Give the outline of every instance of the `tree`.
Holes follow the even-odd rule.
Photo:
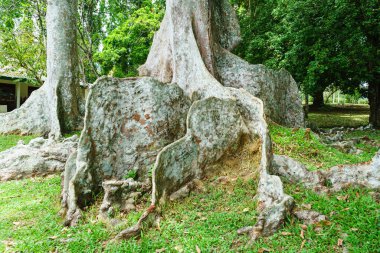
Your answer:
[[[15,1],[3,1],[0,5],[0,53],[2,56],[0,59],[0,66],[5,66],[9,70],[35,80],[38,84],[43,85],[43,76],[46,76],[46,50],[45,46],[46,42],[45,15],[45,10],[46,2],[43,0],[28,1],[19,0]]]
[[[103,40],[103,50],[95,55],[96,61],[100,63],[102,68],[102,73],[106,75],[109,74],[116,77],[135,76],[137,75],[137,68],[142,64],[143,64],[148,54],[155,31],[159,28],[160,21],[162,18],[162,10],[156,5],[150,3],[132,13],[126,21],[115,29]]]
[[[159,30],[155,35],[146,63],[139,68],[140,78],[124,79],[102,78],[93,85],[86,104],[85,126],[80,139],[78,150],[69,159],[66,166],[62,199],[63,213],[66,218],[65,225],[75,225],[81,215],[81,210],[92,203],[96,194],[105,191],[103,202],[100,212],[104,215],[112,211],[112,204],[125,203],[135,191],[144,192],[152,188],[152,203],[136,225],[118,235],[117,239],[128,238],[139,233],[143,222],[153,214],[157,214],[161,203],[181,189],[188,187],[230,151],[234,152],[245,138],[249,143],[260,140],[261,148],[259,153],[260,167],[260,180],[258,194],[261,214],[252,231],[252,239],[272,234],[282,224],[287,213],[293,206],[294,200],[284,193],[280,179],[270,174],[272,156],[270,139],[264,113],[273,120],[294,127],[303,127],[303,113],[297,86],[289,73],[283,70],[278,72],[270,70],[261,65],[250,65],[230,52],[240,41],[240,30],[233,8],[227,0],[167,0],[165,14]],[[136,175],[135,179],[122,180],[132,174]],[[252,95],[260,96],[261,100]]]
[[[24,103],[22,107],[14,111],[0,115],[1,124],[0,131],[2,133],[41,134],[49,134],[55,138],[59,138],[62,132],[70,131],[79,127],[82,121],[81,116],[81,91],[79,86],[78,73],[78,55],[76,41],[76,17],[77,3],[75,0],[53,1],[48,1],[46,22],[47,24],[47,79],[44,85],[37,91]]]
[[[281,1],[275,0],[270,2],[254,1],[234,1],[240,8],[240,21],[242,28],[243,42],[236,52],[251,63],[261,63],[274,68],[279,68],[283,67],[289,70],[302,88],[304,93],[313,96],[315,105],[319,106],[323,105],[323,91],[330,86],[340,89],[347,93],[351,93],[358,89],[362,82],[373,83],[378,72],[378,52],[377,48],[379,28],[378,1],[355,1],[351,0],[333,1],[328,0],[310,1]],[[371,94],[376,92],[372,85]],[[376,111],[372,105],[372,114]]]

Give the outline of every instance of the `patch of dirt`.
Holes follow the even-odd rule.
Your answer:
[[[222,157],[219,161],[212,165],[208,166],[205,170],[205,175],[204,180],[208,182],[218,183],[223,184],[227,184],[230,182],[234,182],[239,179],[241,179],[245,181],[252,180],[258,181],[259,177],[259,169],[261,158],[261,140],[258,138],[253,140],[248,136],[244,136],[241,140],[239,146],[236,150],[232,150]]]

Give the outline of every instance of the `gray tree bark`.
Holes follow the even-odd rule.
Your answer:
[[[40,134],[45,135],[49,134],[56,138],[61,136],[62,131],[69,131],[78,128],[81,124],[81,112],[80,108],[83,97],[83,93],[80,89],[79,82],[78,55],[76,41],[76,20],[77,0],[49,0],[47,8],[47,79],[42,87],[33,93],[29,99],[18,109],[14,111],[0,115],[0,133],[5,134]]]
[[[149,167],[153,161],[151,182],[152,192],[151,206],[136,225],[120,233],[115,239],[127,238],[138,234],[145,219],[174,194],[203,176],[209,169],[229,152],[235,151],[244,136],[252,141],[260,139],[261,149],[260,168],[251,168],[260,172],[258,196],[260,216],[257,223],[252,229],[252,239],[272,234],[281,226],[287,213],[293,208],[294,200],[284,193],[280,178],[269,174],[272,158],[272,147],[265,116],[290,126],[303,126],[303,112],[297,86],[288,72],[284,71],[275,72],[260,65],[252,66],[229,52],[238,44],[240,31],[236,15],[228,0],[167,0],[165,16],[155,38],[146,63],[140,69],[140,75],[151,77],[133,80],[100,79],[92,86],[86,106],[85,126],[80,139],[77,153],[70,158],[65,171],[65,180],[62,195],[62,210],[66,217],[66,225],[74,225],[81,214],[81,209],[93,201],[93,193],[102,191],[101,184],[106,192],[101,209],[103,215],[112,209],[112,201],[116,201],[118,205],[132,204],[129,199],[119,200],[120,196],[131,196],[131,191],[149,179]],[[139,184],[124,178],[132,170],[137,171]],[[174,83],[180,87],[181,93],[164,87],[162,83]],[[184,101],[182,106],[177,106],[177,99]],[[194,103],[190,106],[186,105],[190,98]],[[182,124],[185,109],[186,125]],[[157,84],[152,78],[163,82]]]

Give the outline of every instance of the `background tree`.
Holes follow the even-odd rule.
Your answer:
[[[22,0],[10,1],[5,0],[0,2],[0,66],[7,67],[6,71],[10,71],[30,78],[42,86],[43,82],[43,77],[46,76],[46,27],[45,23],[46,7],[46,0],[40,0],[26,1]]]
[[[314,105],[319,106],[323,105],[323,91],[330,86],[334,86],[347,93],[354,93],[363,82],[368,82],[370,86],[371,124],[378,126],[378,104],[376,99],[379,95],[376,90],[379,70],[379,52],[378,47],[379,41],[379,1],[332,0],[300,1],[291,0],[287,1],[276,0],[272,1],[233,1],[239,8],[239,15],[243,37],[243,42],[236,52],[252,63],[262,63],[271,67],[288,69],[302,88],[304,93],[314,96]]]
[[[154,33],[158,30],[160,22],[163,16],[162,6],[155,4],[149,3],[144,6],[134,11],[132,11],[128,18],[122,24],[117,27],[103,40],[101,52],[96,53],[95,60],[101,64],[102,74],[116,76],[114,77],[136,76],[138,67],[144,63],[149,52],[149,49],[153,40]]]
[[[38,90],[32,93],[31,97],[18,109],[8,113],[0,114],[0,133],[40,134],[49,135],[54,138],[59,138],[63,132],[71,131],[80,127],[82,123],[81,103],[83,98],[79,85],[79,67],[76,34],[77,0],[64,0],[60,1],[50,0],[47,3],[47,14],[46,18],[47,30],[47,79],[43,86]]]

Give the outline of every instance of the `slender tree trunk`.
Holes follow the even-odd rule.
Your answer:
[[[55,138],[59,138],[61,133],[76,129],[81,125],[82,120],[80,107],[82,102],[83,93],[80,89],[79,82],[79,68],[77,47],[76,40],[76,20],[77,0],[49,0],[47,7],[47,79],[42,87],[33,93],[29,99],[18,109],[14,111],[0,115],[0,133],[36,134],[50,135]]]
[[[375,79],[375,81],[370,83],[369,84],[369,95],[370,113],[370,117],[369,121],[373,126],[374,127],[378,129],[380,128],[380,86],[379,79]]]
[[[48,97],[54,105],[50,113],[57,114],[57,117],[52,115],[52,130],[58,125],[62,131],[68,131],[79,127],[81,120],[80,105],[81,97],[81,93],[79,85],[79,65],[76,30],[76,22],[77,0],[63,0],[57,1],[53,0],[49,0],[47,10],[47,70],[48,76],[47,83],[50,88],[50,94]],[[54,122],[56,120],[59,122]]]

